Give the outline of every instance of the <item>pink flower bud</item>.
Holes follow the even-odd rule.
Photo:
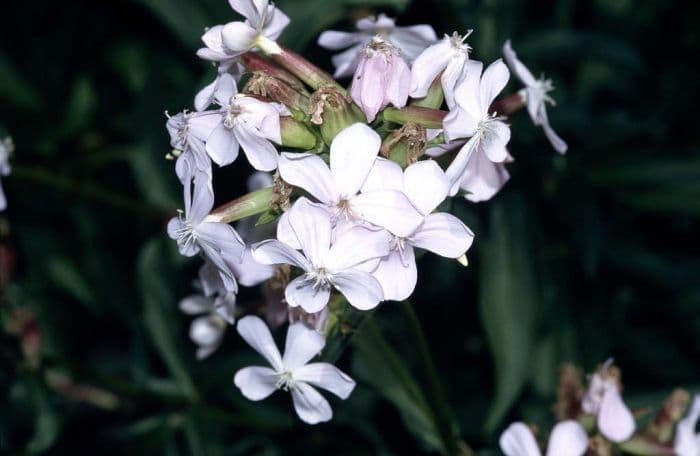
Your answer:
[[[351,92],[351,97],[363,110],[369,122],[373,121],[380,110],[391,104],[399,108],[406,105],[411,81],[411,73],[399,50],[390,43],[379,36],[375,36],[372,40],[360,53],[360,61],[352,83]]]

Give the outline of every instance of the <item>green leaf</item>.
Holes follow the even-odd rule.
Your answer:
[[[171,292],[168,282],[169,275],[164,263],[168,261],[167,251],[161,239],[157,238],[147,242],[142,249],[139,256],[137,266],[138,282],[143,305],[143,320],[147,331],[169,370],[177,382],[183,394],[195,402],[198,396],[189,371],[182,359],[174,330],[177,326],[173,311],[176,306],[176,301]]]
[[[7,100],[16,107],[31,110],[38,110],[44,106],[38,92],[26,82],[22,78],[17,72],[10,62],[6,59],[4,55],[0,54],[0,81],[3,81],[0,85],[0,100],[4,101]]]
[[[393,349],[389,346],[374,322],[370,318],[353,340],[356,349],[353,370],[357,378],[371,385],[382,396],[395,406],[408,430],[428,448],[444,452],[444,447],[433,415],[426,399],[410,372]]]
[[[481,319],[493,357],[496,373],[495,398],[485,423],[485,431],[490,434],[496,429],[520,393],[527,377],[533,351],[535,322],[538,300],[535,282],[534,268],[528,248],[531,242],[528,235],[527,217],[523,202],[518,198],[500,197],[493,201],[490,219],[490,232],[479,241],[480,271],[479,303]]]

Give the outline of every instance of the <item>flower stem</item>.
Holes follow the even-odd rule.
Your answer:
[[[425,335],[420,324],[418,317],[409,301],[403,301],[401,305],[407,317],[410,329],[413,333],[417,350],[423,364],[423,370],[428,387],[431,394],[435,417],[438,423],[441,436],[444,442],[445,448],[450,455],[473,455],[474,453],[465,442],[460,441],[453,415],[447,404],[446,398],[434,363],[432,359]]]

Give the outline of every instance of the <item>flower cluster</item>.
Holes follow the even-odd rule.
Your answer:
[[[194,97],[194,110],[167,117],[177,177],[183,185],[184,210],[168,224],[168,232],[183,256],[201,256],[204,262],[196,285],[202,293],[182,300],[181,310],[195,316],[189,335],[198,346],[197,358],[207,358],[220,344],[227,325],[235,324],[237,287],[263,285],[269,326],[277,326],[287,317],[290,322],[284,356],[278,353],[267,325],[257,317],[246,316],[237,323],[238,334],[269,361],[272,368],[248,367],[235,374],[235,385],[251,400],[261,400],[277,389],[290,391],[298,416],[309,424],[329,420],[332,415],[329,404],[312,386],[323,388],[344,399],[350,395],[355,382],[328,363],[307,363],[324,348],[331,312],[375,309],[382,301],[407,299],[417,286],[416,248],[464,263],[475,234],[458,218],[440,209],[447,198],[459,195],[473,202],[491,199],[508,179],[506,164],[513,160],[507,148],[511,133],[505,116],[524,106],[561,153],[566,148],[550,128],[544,108],[552,82],[534,79],[506,42],[505,59],[526,86],[505,104],[496,99],[508,83],[510,72],[502,59],[487,65],[472,58],[467,40],[472,30],[439,38],[429,25],[399,27],[387,16],[359,20],[356,33],[326,31],[318,38],[321,47],[345,51],[333,57],[336,78],[353,76],[347,89],[309,61],[275,42],[290,19],[267,0],[229,0],[231,7],[245,19],[211,27],[204,34],[198,56],[217,64],[217,77]],[[214,164],[221,167],[236,163],[241,150],[254,173],[249,194],[214,209]],[[256,225],[250,217],[263,214]]]

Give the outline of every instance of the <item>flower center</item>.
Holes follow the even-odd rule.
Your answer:
[[[395,250],[399,252],[401,262],[404,267],[408,267],[408,262],[406,258],[406,250],[407,246],[411,246],[410,245],[405,237],[394,236],[390,242],[390,250],[393,251]]]
[[[481,138],[485,137],[489,132],[492,128],[493,123],[497,121],[503,121],[505,117],[499,116],[496,112],[488,114],[478,123],[477,128],[477,134]]]
[[[182,211],[178,211],[179,213],[179,218],[183,226],[175,231],[175,235],[177,236],[177,243],[186,247],[190,247],[198,242],[197,236],[193,226],[190,220],[186,219],[184,214]]]
[[[472,48],[464,41],[472,34],[473,30],[469,29],[464,36],[458,34],[457,32],[453,32],[453,36],[445,36],[449,39],[453,49],[458,52],[468,54]]]
[[[224,116],[223,122],[224,126],[228,129],[234,129],[235,125],[236,118],[243,113],[244,109],[235,102],[235,96],[231,98],[230,103],[226,112]]]
[[[342,218],[346,221],[356,220],[356,215],[353,210],[349,199],[345,198],[341,198],[338,202],[336,206],[336,211],[334,215],[334,219]]]
[[[278,374],[278,379],[276,383],[276,388],[281,390],[288,391],[294,387],[294,381],[292,372],[288,371],[284,371]]]

